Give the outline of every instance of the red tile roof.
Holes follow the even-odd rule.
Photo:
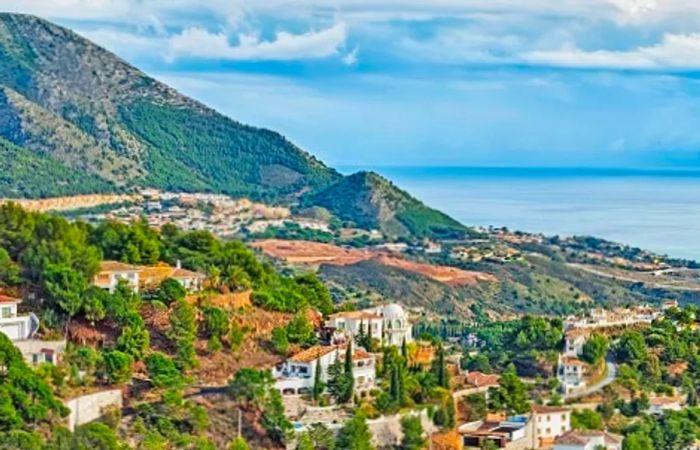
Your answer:
[[[1,294],[0,295],[0,303],[20,303],[21,301],[21,299],[5,295]]]

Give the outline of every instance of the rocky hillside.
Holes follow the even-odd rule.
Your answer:
[[[340,175],[275,132],[244,125],[226,117],[147,76],[114,55],[71,31],[33,16],[14,14],[0,14],[0,136],[16,145],[2,147],[6,157],[20,151],[23,159],[32,154],[36,164],[54,163],[56,170],[6,172],[0,190],[2,196],[40,196],[120,190],[134,186],[146,186],[172,190],[213,191],[278,202],[304,190],[322,188],[339,179]],[[71,170],[80,173],[67,188],[60,178]]]

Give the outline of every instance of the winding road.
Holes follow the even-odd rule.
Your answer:
[[[581,390],[564,395],[564,400],[569,400],[587,396],[602,390],[605,386],[610,385],[615,379],[617,372],[617,365],[613,361],[607,360],[606,363],[606,373],[605,377],[596,383]]]

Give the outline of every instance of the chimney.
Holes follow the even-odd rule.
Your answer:
[[[176,262],[176,267],[177,269],[181,269],[181,262],[179,258]]]

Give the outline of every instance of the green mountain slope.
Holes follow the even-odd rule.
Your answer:
[[[2,170],[0,174],[0,197],[11,198],[28,198],[58,196],[73,194],[83,194],[97,192],[105,192],[115,189],[112,185],[105,181],[88,175],[80,171],[72,169],[48,157],[35,154],[28,150],[17,146],[0,137],[0,166]],[[45,182],[50,179],[50,183]]]
[[[278,202],[305,190],[322,188],[339,179],[340,175],[275,132],[243,125],[218,113],[147,76],[114,55],[69,30],[32,16],[0,13],[0,136],[35,153],[51,158],[68,167],[99,177],[112,189],[145,186],[176,190],[220,192]],[[76,186],[76,192],[85,188]]]
[[[354,222],[359,228],[378,229],[389,236],[412,236],[420,238],[449,238],[460,237],[468,233],[468,229],[458,222],[443,213],[428,207],[378,174],[371,172],[360,172],[346,177],[322,191],[305,197],[305,203],[326,208],[339,218],[345,221]]]

